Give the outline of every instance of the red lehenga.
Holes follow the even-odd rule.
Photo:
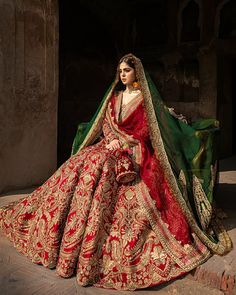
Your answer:
[[[141,90],[126,107],[122,103],[122,91],[118,94],[114,91],[119,79],[119,70],[111,88],[104,98],[98,111],[85,131],[85,136],[79,137],[79,145],[75,155],[71,156],[44,184],[27,197],[0,209],[0,227],[18,250],[27,256],[34,262],[50,268],[56,268],[58,274],[63,277],[69,277],[76,274],[78,284],[125,290],[131,290],[153,286],[177,277],[191,270],[205,261],[212,253],[223,254],[232,249],[230,238],[214,217],[212,207],[207,197],[198,174],[193,176],[194,205],[189,198],[185,173],[189,174],[181,168],[177,175],[172,166],[162,136],[161,130],[170,128],[168,116],[158,97],[150,79],[146,77],[140,60],[131,54],[128,55],[135,64],[135,73]],[[120,150],[112,152],[107,149],[106,144],[117,138],[122,146]],[[133,165],[133,171],[128,170]],[[136,175],[134,180],[129,178]]]
[[[163,172],[153,152],[149,137],[148,126],[141,93],[128,105],[123,107],[121,102],[122,92],[118,96],[114,96],[109,103],[103,123],[103,136],[99,142],[84,148],[65,162],[45,183],[26,198],[2,208],[1,212],[0,223],[2,230],[12,242],[19,251],[27,256],[34,262],[50,268],[56,267],[57,273],[63,277],[69,277],[76,273],[78,284],[85,286],[91,284],[99,287],[130,290],[152,286],[171,280],[191,270],[206,260],[210,254],[209,250],[191,230],[179,205],[173,196]],[[138,177],[132,182],[127,184],[121,184],[116,181],[116,175],[115,171],[116,159],[105,146],[109,142],[117,137],[121,142],[130,144],[133,153],[132,157]]]

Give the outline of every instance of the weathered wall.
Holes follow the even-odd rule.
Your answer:
[[[174,107],[176,111],[184,114],[190,121],[194,121],[200,118],[215,118],[219,120],[221,129],[220,136],[220,157],[226,157],[231,155],[236,152],[235,147],[236,145],[234,140],[236,127],[231,110],[235,100],[235,79],[233,75],[236,71],[236,26],[235,21],[236,3],[232,0],[207,1],[193,0],[169,0],[168,13],[169,43],[162,52],[150,53],[149,59],[149,63],[156,59],[156,64],[152,65],[151,70],[153,77],[161,92],[163,98],[168,106]],[[146,51],[145,56],[149,55]]]
[[[0,0],[0,192],[23,187],[27,187],[41,183],[56,169],[57,129],[57,92],[58,84],[57,79],[58,73],[57,62],[58,56],[58,40],[57,1],[18,0]]]

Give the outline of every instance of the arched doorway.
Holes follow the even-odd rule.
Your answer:
[[[220,122],[221,133],[220,134],[220,154],[221,158],[229,157],[236,153],[236,142],[235,138],[236,132],[235,107],[236,91],[236,56],[219,55],[218,60],[218,92],[217,107],[218,119]]]

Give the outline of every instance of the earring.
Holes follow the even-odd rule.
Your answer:
[[[138,82],[136,81],[134,81],[132,85],[134,88],[139,88],[140,86]]]

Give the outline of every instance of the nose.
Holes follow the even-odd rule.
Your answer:
[[[125,77],[125,73],[124,70],[121,74],[122,77]]]

